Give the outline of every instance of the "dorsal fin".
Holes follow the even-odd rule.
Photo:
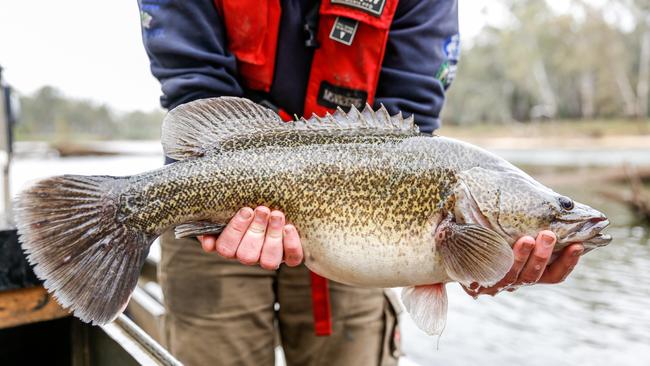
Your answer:
[[[217,148],[222,141],[231,138],[250,133],[251,130],[266,128],[272,128],[283,123],[279,116],[271,110],[254,103],[247,99],[232,97],[221,97],[196,100],[176,107],[167,114],[162,125],[162,144],[165,155],[178,160],[204,155],[211,150]]]
[[[327,114],[323,117],[313,116],[308,119],[302,118],[292,122],[283,122],[276,113],[247,99],[234,97],[218,97],[198,100],[181,105],[170,111],[164,119],[162,129],[162,142],[165,155],[178,160],[201,156],[218,149],[224,143],[231,140],[262,135],[269,132],[286,131],[316,131],[353,130],[358,131],[359,135],[380,130],[407,135],[416,135],[420,132],[412,117],[404,119],[401,113],[391,116],[383,106],[375,112],[368,104],[361,112],[353,106],[347,114],[340,108],[333,114]]]

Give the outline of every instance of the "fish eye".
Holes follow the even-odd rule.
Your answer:
[[[574,202],[570,199],[566,197],[562,196],[558,198],[558,201],[561,207],[565,210],[572,210],[574,207]]]

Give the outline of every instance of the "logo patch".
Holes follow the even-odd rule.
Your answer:
[[[386,0],[331,0],[331,4],[339,4],[355,8],[376,16],[381,16],[385,5]]]
[[[332,29],[330,33],[329,38],[349,46],[352,44],[355,35],[358,27],[358,21],[351,19],[343,17],[337,17],[333,25]]]
[[[460,53],[461,49],[460,44],[460,37],[458,33],[454,35],[449,37],[444,41],[443,47],[443,51],[447,59],[454,61],[458,61],[460,57]]]
[[[363,90],[359,90],[342,87],[331,84],[326,81],[322,81],[319,88],[317,100],[317,103],[328,108],[347,107],[354,106],[361,110],[365,105],[369,94]]]
[[[445,89],[449,87],[455,78],[457,69],[457,63],[460,57],[460,38],[458,34],[448,37],[443,44],[442,51],[446,58],[439,68],[435,76],[442,84]]]
[[[151,27],[151,23],[153,18],[150,14],[144,11],[142,11],[140,12],[141,24],[142,28],[147,29],[148,29]]]

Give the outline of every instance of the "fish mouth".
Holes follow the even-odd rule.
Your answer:
[[[611,235],[600,232],[605,229],[610,223],[608,219],[603,216],[599,216],[590,219],[575,227],[576,229],[565,238],[564,242],[569,243],[581,243],[586,246],[591,247],[598,247],[608,245],[612,240]]]
[[[598,233],[598,234],[583,243],[583,244],[591,246],[596,247],[604,246],[610,243],[613,239],[611,235],[607,234]]]

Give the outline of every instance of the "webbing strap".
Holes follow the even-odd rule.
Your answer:
[[[315,273],[310,271],[311,279],[312,300],[314,324],[315,334],[318,336],[328,336],[332,334],[332,329],[331,312],[329,291],[327,279]]]

